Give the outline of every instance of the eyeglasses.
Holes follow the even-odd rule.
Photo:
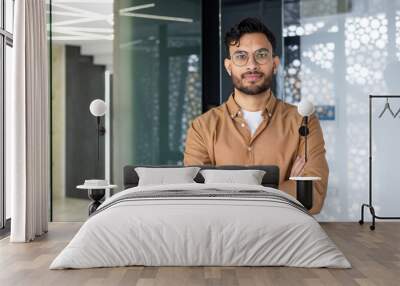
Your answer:
[[[231,57],[232,62],[237,66],[245,66],[248,62],[250,57],[248,53],[244,51],[236,51]],[[268,63],[271,53],[268,49],[264,48],[263,48],[254,52],[253,57],[254,55],[255,62],[256,62],[261,65]]]

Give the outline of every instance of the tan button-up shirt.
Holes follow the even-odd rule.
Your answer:
[[[279,189],[291,195],[296,197],[296,186],[294,181],[289,180],[292,166],[297,156],[304,156],[304,139],[299,136],[298,130],[301,124],[302,118],[298,113],[295,106],[283,102],[272,95],[267,101],[266,107],[262,114],[263,119],[253,136],[244,119],[240,107],[236,102],[232,94],[227,101],[221,105],[212,109],[196,118],[188,129],[184,158],[184,165],[200,165],[204,164],[219,165],[277,165],[280,170],[280,178]],[[308,158],[302,176],[319,176],[323,180],[314,182],[314,199],[311,213],[320,213],[326,194],[329,170],[325,155],[325,151],[323,135],[318,118],[313,115],[309,119],[309,133],[307,141]]]

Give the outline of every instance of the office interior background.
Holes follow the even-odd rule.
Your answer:
[[[245,17],[258,17],[272,30],[278,39],[278,53],[281,59],[281,66],[274,84],[275,96],[294,105],[304,97],[315,103],[324,133],[330,173],[328,191],[324,207],[317,219],[323,221],[354,221],[359,219],[360,203],[366,201],[368,196],[368,95],[373,94],[400,94],[398,76],[400,69],[400,1],[382,0],[266,0],[251,1],[231,0],[188,0],[156,1],[116,0],[82,1],[50,0],[47,5],[49,49],[50,53],[51,129],[51,198],[49,213],[52,221],[84,221],[87,216],[88,195],[75,189],[84,179],[102,176],[122,189],[122,167],[128,164],[182,164],[186,132],[192,119],[226,100],[232,90],[232,85],[223,67],[223,60],[226,56],[223,37],[227,29]],[[400,196],[396,171],[400,156],[398,149],[400,137],[395,131],[400,119],[387,116],[378,117],[386,102],[377,101],[373,108],[373,124],[374,182],[376,210],[383,216],[395,216]],[[8,133],[4,116],[7,95],[11,93],[9,77],[12,67],[11,51],[13,47],[13,0],[2,0],[0,12],[0,80],[1,160],[0,193],[1,223],[6,224],[10,214],[10,195],[4,185],[4,173],[7,169],[7,163],[4,159],[4,142]],[[100,159],[97,160],[96,119],[89,113],[89,103],[96,98],[104,99],[110,111],[102,121],[106,131],[100,142]],[[391,99],[390,104],[396,112],[400,107],[400,100]]]

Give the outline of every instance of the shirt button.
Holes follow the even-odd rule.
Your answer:
[[[250,145],[247,149],[249,150],[247,151],[251,151],[252,149],[252,147]]]
[[[241,127],[245,127],[245,123],[243,123],[242,122]]]

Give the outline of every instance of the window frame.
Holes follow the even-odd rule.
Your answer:
[[[6,54],[7,46],[13,48],[13,34],[6,30],[6,0],[0,0],[1,9],[0,34],[0,236],[2,236],[9,232],[10,226],[10,219],[7,219],[6,214],[6,205],[5,178],[5,133],[4,135],[5,127],[5,100],[6,84],[7,84],[5,79],[6,75],[6,62],[7,56]],[[11,5],[13,5],[12,10],[14,14],[15,0],[11,0]],[[14,15],[10,16],[13,17]]]

